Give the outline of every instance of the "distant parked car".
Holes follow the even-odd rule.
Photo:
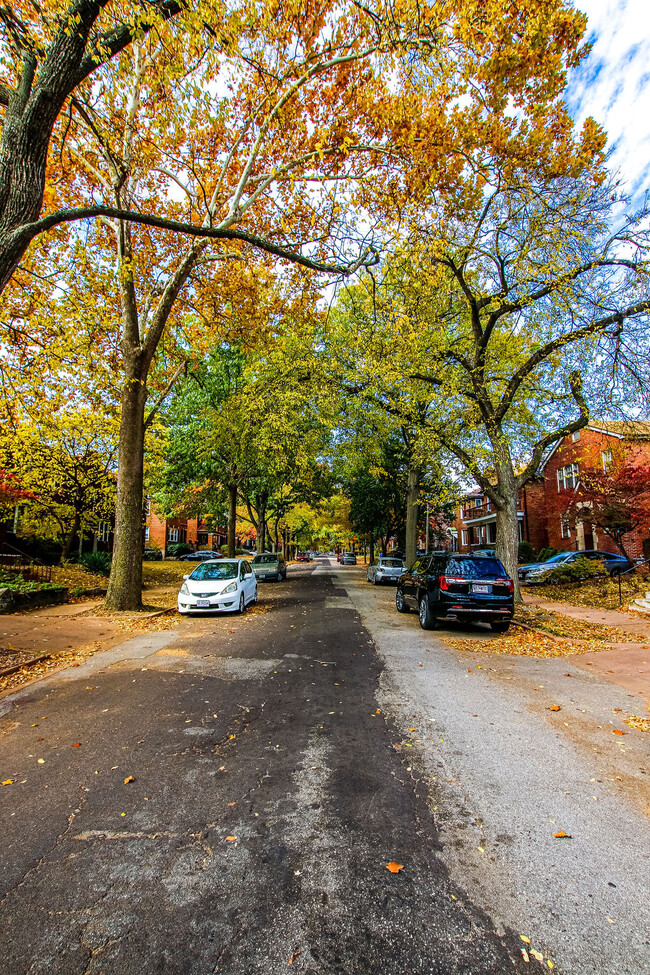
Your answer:
[[[155,561],[162,560],[163,556],[161,550],[156,548],[145,548],[143,554],[143,559],[146,560]]]
[[[562,565],[569,564],[579,559],[600,560],[604,563],[606,571],[612,576],[632,568],[633,564],[622,555],[595,550],[587,550],[583,551],[560,552],[543,562],[526,564],[518,568],[518,577],[521,582],[532,584],[543,582],[543,578],[546,572]]]
[[[311,557],[309,553],[297,553],[296,557],[296,561],[301,562],[311,562]]]
[[[396,610],[404,614],[412,608],[418,608],[420,626],[426,630],[435,629],[442,621],[488,622],[494,632],[507,632],[514,613],[514,584],[500,561],[486,556],[452,554],[443,556],[428,556],[415,562],[399,579],[396,592]]]
[[[341,565],[356,565],[357,561],[356,554],[352,552],[345,552],[341,555],[340,562]]]
[[[401,558],[395,558],[387,556],[381,556],[367,568],[367,581],[377,585],[387,581],[390,582],[396,582],[406,569],[404,562]]]
[[[257,602],[257,580],[249,562],[244,559],[208,560],[196,566],[190,575],[185,576],[178,597],[178,610],[182,615],[194,612],[236,612],[243,613],[246,605]]]
[[[284,557],[281,553],[262,553],[255,556],[252,563],[254,573],[258,580],[274,580],[279,582],[286,579],[287,573],[286,563]]]
[[[180,556],[178,560],[185,561],[207,561],[215,559],[221,559],[222,557],[220,553],[212,550],[198,550]]]

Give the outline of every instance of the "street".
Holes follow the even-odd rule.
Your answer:
[[[565,658],[537,659],[461,652],[441,642],[450,631],[423,632],[414,613],[401,617],[394,609],[394,587],[370,587],[363,566],[346,568],[324,560],[290,568],[286,583],[260,585],[260,604],[240,616],[182,619],[175,630],[142,635],[1,698],[2,787],[1,975],[192,975],[290,972],[312,975],[486,975],[551,970],[567,975],[642,975],[650,972],[650,799],[648,734],[612,735],[614,708],[631,708],[629,692]]]

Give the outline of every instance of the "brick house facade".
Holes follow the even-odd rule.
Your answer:
[[[546,458],[538,478],[519,491],[518,506],[519,538],[530,542],[537,551],[550,546],[562,551],[596,549],[611,552],[620,551],[614,541],[587,521],[571,520],[564,515],[558,506],[558,494],[561,489],[572,489],[579,481],[580,467],[607,466],[615,458],[641,466],[650,466],[650,423],[603,421],[594,423],[560,441]],[[496,513],[493,505],[482,491],[477,490],[465,496],[456,511],[455,526],[459,552],[471,552],[477,548],[494,545],[496,538]],[[650,559],[650,525],[642,524],[625,536],[624,543],[630,559]]]
[[[642,466],[650,465],[650,424],[643,422],[624,422],[604,421],[594,423],[562,440],[549,455],[542,468],[546,493],[546,523],[549,545],[560,550],[576,550],[597,549],[609,552],[619,552],[618,546],[612,539],[587,521],[568,518],[559,510],[557,496],[560,490],[575,487],[579,479],[581,466],[606,468],[617,457],[627,463]],[[631,560],[650,558],[650,525],[641,524],[624,537],[624,545]]]
[[[195,549],[208,549],[217,550],[227,542],[227,528],[219,527],[214,531],[208,532],[205,520],[201,518],[163,518],[156,511],[151,501],[147,499],[145,507],[144,546],[160,549],[165,557],[168,544],[185,543],[190,545]]]
[[[477,489],[463,498],[456,511],[454,526],[456,530],[458,552],[467,553],[479,548],[493,546],[496,541],[496,511],[494,505],[482,491]],[[548,545],[546,529],[544,484],[540,479],[528,484],[520,490],[518,499],[517,512],[519,527],[519,541],[527,540],[538,550]]]

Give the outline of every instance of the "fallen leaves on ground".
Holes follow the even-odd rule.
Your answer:
[[[131,775],[132,776],[127,776],[124,780],[124,784],[128,784],[134,782],[135,780],[133,776]]]
[[[395,874],[399,872],[404,869],[404,865],[399,864],[395,861],[391,861],[386,865],[386,869],[390,872]]]
[[[629,733],[618,729],[614,729],[613,732],[613,734],[621,736],[624,735],[628,734]]]
[[[627,631],[621,628],[583,620],[557,612],[539,608],[526,607],[517,609],[515,616],[515,621],[549,634],[565,638],[580,640],[602,641],[610,643],[637,643],[642,644],[646,642],[646,638]]]
[[[630,727],[643,732],[650,732],[650,719],[635,715],[631,715],[625,719],[625,723]]]
[[[289,965],[293,965],[294,961],[301,955],[301,949],[296,950],[298,951],[293,952],[291,956],[289,957],[288,962]]]
[[[38,655],[38,653],[32,650],[15,650],[11,648],[0,648],[0,669],[2,669],[24,663],[29,660]]]
[[[586,580],[579,583],[565,583],[561,585],[537,585],[526,588],[528,592],[538,594],[543,598],[579,606],[617,610],[621,609],[619,601],[618,579],[609,578],[603,579]],[[621,577],[621,591],[624,607],[644,593],[648,586],[648,577],[639,574]]]
[[[548,707],[548,710],[552,711],[557,712],[561,710],[561,706],[557,705],[553,705]]]
[[[53,656],[37,663],[24,667],[10,675],[0,678],[0,692],[21,686],[36,678],[44,676],[62,666],[70,666],[77,665],[84,660],[105,648],[101,642],[94,642],[84,647],[58,652]]]
[[[545,658],[557,657],[606,650],[608,645],[598,642],[589,642],[558,641],[539,632],[514,629],[506,634],[493,639],[451,638],[443,638],[446,644],[458,650],[481,653],[507,655],[516,655]]]
[[[568,839],[572,838],[571,834],[567,834],[565,831],[561,830],[559,832],[552,834],[556,838],[568,838]]]

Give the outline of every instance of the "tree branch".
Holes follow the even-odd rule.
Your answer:
[[[184,360],[178,367],[163,391],[162,391],[149,413],[144,422],[144,428],[147,430],[164,401],[172,389],[179,376],[184,372],[187,374],[188,361]]]

